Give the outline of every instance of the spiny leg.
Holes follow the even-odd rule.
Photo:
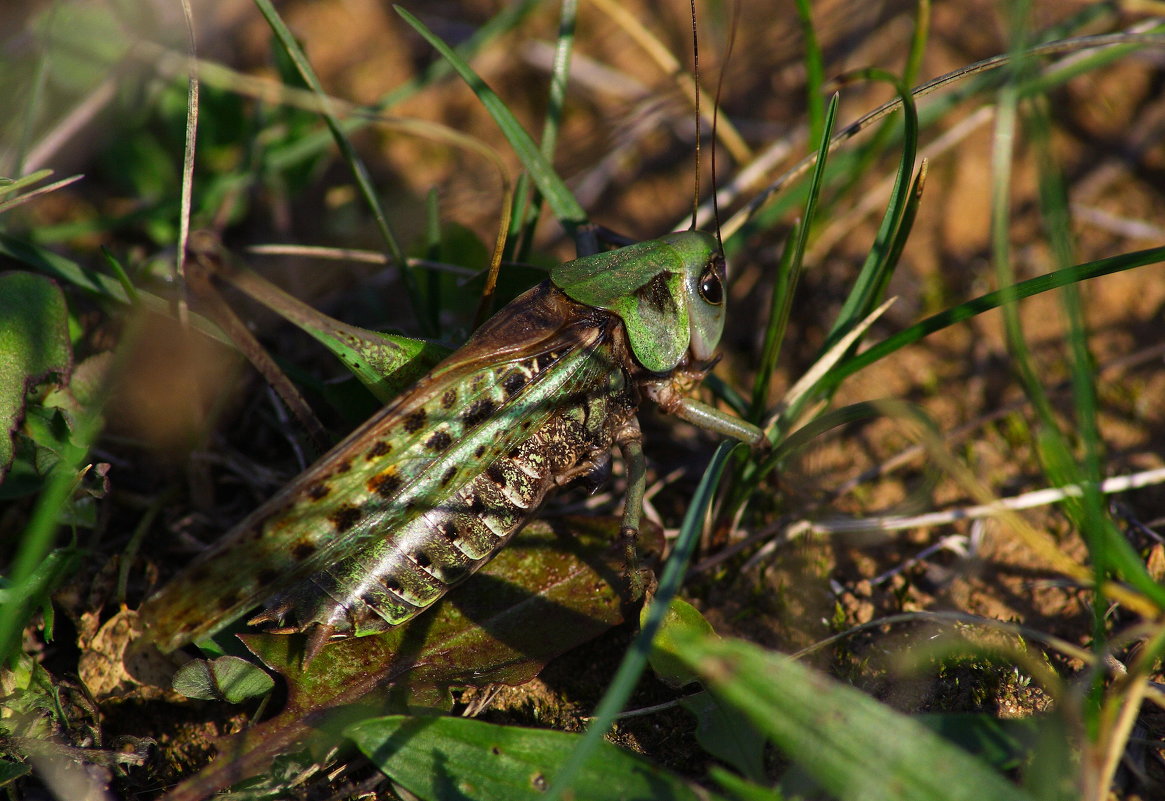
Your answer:
[[[642,434],[637,421],[633,419],[620,430],[616,437],[627,472],[627,487],[625,495],[625,503],[620,532],[629,578],[631,601],[638,601],[644,597],[646,590],[646,582],[639,566],[637,542],[644,495],[646,488],[646,466],[642,443]]]

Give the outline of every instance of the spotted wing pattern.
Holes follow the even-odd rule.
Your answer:
[[[267,602],[268,610],[255,621],[284,625],[283,632],[312,628],[316,647],[336,635],[373,633],[409,619],[487,561],[525,523],[554,484],[581,470],[610,448],[616,431],[634,412],[635,398],[621,365],[623,345],[612,317],[574,303],[545,283],[504,308],[464,346],[390,406],[373,417],[201,555],[144,605],[142,613],[153,640],[165,651],[216,631],[247,610]]]

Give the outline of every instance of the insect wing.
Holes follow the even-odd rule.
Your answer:
[[[221,538],[145,603],[141,611],[149,636],[166,651],[219,630],[243,613],[314,572],[353,553],[369,538],[386,534],[406,516],[407,498],[438,491],[442,475],[430,469],[444,451],[431,445],[470,435],[489,420],[505,421],[504,430],[517,432],[524,421],[532,427],[551,413],[548,385],[566,391],[594,380],[594,369],[575,369],[562,373],[541,369],[519,382],[514,362],[546,367],[546,354],[582,365],[586,359],[566,358],[579,349],[590,351],[604,339],[601,331],[578,317],[578,307],[545,283],[515,300],[479,329],[474,337],[398,400],[375,415]],[[465,469],[479,472],[505,448],[512,447],[513,435],[489,437],[477,463]]]

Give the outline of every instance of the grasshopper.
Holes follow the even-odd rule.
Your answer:
[[[633,544],[639,525],[646,476],[641,432],[635,415],[643,398],[693,424],[756,445],[768,444],[761,430],[750,424],[687,396],[712,366],[725,321],[726,269],[720,237],[696,230],[692,229],[568,261],[552,269],[549,279],[518,297],[492,317],[459,349],[268,500],[195,560],[141,607],[149,637],[165,652],[218,630],[247,610],[262,605],[265,609],[249,621],[274,633],[305,633],[305,664],[332,640],[380,633],[416,616],[490,560],[535,514],[550,490],[580,478],[595,480],[605,472],[613,447],[621,451],[629,477],[620,535]]]
[[[690,423],[756,445],[765,439],[755,426],[686,396],[711,365],[725,322],[725,261],[716,236],[693,229],[559,264],[546,281],[523,294],[490,318],[469,340],[391,404],[372,417],[199,556],[143,605],[141,612],[150,638],[166,651],[210,634],[252,607],[266,606],[250,623],[277,633],[305,633],[307,662],[329,641],[385,631],[414,617],[490,560],[531,518],[550,491],[575,479],[600,476],[617,446],[627,465],[628,485],[621,535],[631,538],[637,533],[645,484],[644,457],[636,411],[643,397]]]

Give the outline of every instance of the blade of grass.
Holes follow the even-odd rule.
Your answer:
[[[563,0],[548,90],[547,107],[539,150],[548,163],[553,163],[564,108],[577,20],[577,0]],[[534,237],[534,229],[540,216],[542,204],[542,193],[536,186],[529,192],[527,176],[523,175],[522,190],[518,197],[527,197],[528,201],[522,214],[515,214],[514,225],[522,230],[513,232],[520,237],[521,247],[516,249],[515,255],[516,261],[527,261]]]
[[[341,127],[338,119],[332,111],[329,99],[302,49],[269,0],[254,0],[282,47],[295,64],[303,80],[318,98],[324,120],[342,156],[352,171],[361,194],[373,215],[377,227],[394,264],[399,267],[413,308],[417,310],[418,320],[426,336],[434,337],[439,332],[429,330],[431,316],[426,311],[415,272],[409,264],[389,224],[365,165]]]
[[[804,247],[804,237],[800,235],[804,228],[803,220],[795,220],[789,232],[779,263],[771,294],[765,336],[748,407],[740,413],[753,423],[759,423],[768,404],[769,387],[776,364],[787,321],[782,325],[782,315],[788,313],[786,301],[789,282],[795,282],[794,270],[798,249]]]
[[[772,305],[775,312],[770,318],[766,331],[765,341],[756,380],[754,384],[748,420],[760,420],[768,403],[768,392],[771,376],[777,362],[791,312],[810,231],[814,220],[828,162],[828,147],[839,103],[839,96],[834,94],[826,111],[822,133],[819,143],[819,156],[811,179],[802,222],[795,228],[796,238],[787,258],[783,257],[774,286]]]
[[[903,111],[902,153],[893,191],[874,242],[853,286],[822,347],[825,351],[846,331],[866,316],[881,299],[894,269],[893,254],[901,252],[901,242],[909,232],[902,225],[911,193],[918,138],[918,118],[913,99],[909,91],[896,77],[882,70],[868,69],[854,74],[869,80],[879,80],[891,84],[899,94]]]
[[[395,6],[397,12],[450,63],[475,94],[501,129],[525,168],[531,175],[562,225],[573,237],[586,220],[586,214],[565,184],[558,176],[550,163],[542,154],[529,135],[501,99],[452,48],[434,34],[419,20],[403,8]]]
[[[1114,574],[1141,590],[1158,586],[1149,574],[1144,562],[1119,530],[1107,510],[1101,491],[1103,441],[1097,417],[1095,360],[1088,346],[1088,336],[1080,287],[1071,283],[1059,290],[1067,321],[1075,415],[1074,437],[1084,452],[1079,460],[1071,459],[1072,469],[1060,478],[1084,489],[1079,501],[1065,506],[1089,548],[1090,559],[1097,571],[1097,585]],[[1040,207],[1056,263],[1062,267],[1075,261],[1068,196],[1062,173],[1056,166],[1051,152],[1050,127],[1047,104],[1037,101],[1027,105],[1027,126],[1034,142],[1039,173]],[[1066,435],[1056,428],[1060,452],[1070,458],[1072,452]],[[1099,594],[1098,604],[1107,610],[1109,600]]]
[[[36,198],[81,180],[85,176],[79,175],[74,175],[14,197],[0,203],[0,214],[24,204]],[[19,186],[26,186],[33,182],[22,179],[3,187],[0,194],[12,191]],[[44,170],[28,177],[38,179],[52,173],[51,170]]]
[[[345,134],[351,134],[369,124],[378,116],[429,87],[434,86],[454,71],[448,61],[438,60],[433,62],[418,75],[389,92],[364,110],[366,116],[358,116],[342,120],[339,125]],[[462,59],[468,62],[482,49],[496,38],[514,29],[533,10],[541,4],[541,0],[522,0],[516,3],[506,5],[492,18],[471,33],[468,38],[454,49]],[[276,171],[289,169],[314,156],[334,141],[329,132],[321,132],[308,135],[271,154],[270,164]]]
[[[811,775],[830,796],[845,801],[934,801],[977,801],[984,798],[1030,801],[1030,797],[980,760],[940,737],[921,723],[895,711],[858,690],[835,681],[783,655],[771,653],[743,641],[685,634],[677,653],[716,696],[742,712],[788,756]]]
[[[175,297],[177,316],[183,326],[189,323],[189,310],[185,284],[187,248],[190,230],[190,220],[194,187],[194,172],[198,125],[200,82],[198,71],[197,44],[192,11],[189,0],[181,0],[184,26],[187,36],[188,61],[186,119],[178,220],[178,232],[174,270],[174,274],[179,290]]]
[[[692,554],[704,528],[717,485],[728,459],[740,443],[722,442],[714,453],[688,506],[674,549],[664,569],[645,624],[628,650],[607,692],[596,709],[594,717],[584,737],[557,774],[546,795],[547,801],[556,801],[570,788],[575,777],[595,752],[607,732],[626,703],[646,666],[652,640],[661,625],[672,600],[678,592]]]
[[[1101,259],[1023,281],[1008,288],[987,293],[927,318],[873,345],[866,350],[839,364],[823,381],[823,385],[837,384],[872,363],[935,332],[1011,302],[1030,297],[1066,285],[1165,261],[1165,247],[1158,247]]]
[[[824,99],[824,73],[823,56],[813,23],[810,0],[796,0],[795,5],[802,33],[804,51],[801,59],[806,71],[806,98],[810,141],[821,142],[823,134],[827,129]]]

